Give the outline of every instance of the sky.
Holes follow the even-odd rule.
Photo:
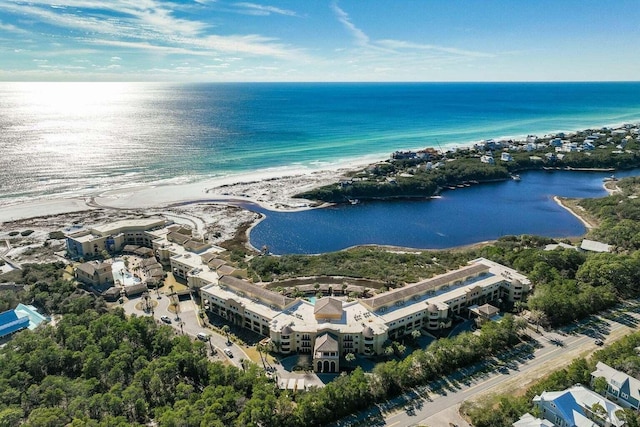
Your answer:
[[[225,0],[0,0],[0,81],[410,81],[631,81],[640,79],[640,0],[631,0],[271,0],[229,1]]]

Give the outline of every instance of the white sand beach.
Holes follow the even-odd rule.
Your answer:
[[[366,166],[369,163],[353,163],[348,165],[342,164],[331,169],[313,170],[303,168],[260,171],[217,178],[186,184],[132,187],[96,193],[88,196],[44,199],[4,206],[0,206],[0,224],[37,217],[57,215],[95,209],[134,210],[160,212],[179,205],[181,211],[195,209],[194,205],[201,203],[220,203],[242,201],[253,202],[271,210],[297,210],[310,208],[310,202],[302,199],[294,199],[293,195],[312,188],[337,182],[342,175],[349,171]]]

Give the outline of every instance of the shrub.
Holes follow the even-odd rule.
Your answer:
[[[57,240],[66,238],[65,237],[65,234],[61,231],[54,231],[49,233],[49,239],[53,239]]]

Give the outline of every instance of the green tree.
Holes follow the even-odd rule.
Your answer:
[[[225,334],[227,342],[228,345],[230,342],[229,336],[230,328],[228,325],[224,325],[221,327],[221,331]]]

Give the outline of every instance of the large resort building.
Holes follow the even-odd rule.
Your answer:
[[[529,282],[527,278],[513,270],[480,257],[461,269],[365,299],[347,301],[329,296],[311,302],[303,299],[294,299],[230,276],[224,276],[214,283],[205,286],[200,289],[202,299],[207,309],[233,323],[269,337],[280,353],[309,353],[313,355],[314,367],[318,372],[334,372],[339,369],[338,362],[340,356],[349,353],[369,355],[382,353],[385,341],[395,339],[420,329],[434,330],[451,326],[454,315],[464,314],[481,304],[503,301],[518,302],[529,289]]]
[[[99,253],[105,244],[106,250],[116,249],[132,244],[152,248],[157,261],[170,268],[176,278],[183,279],[191,289],[199,291],[205,309],[221,317],[230,323],[253,331],[270,339],[281,354],[306,353],[312,355],[315,370],[321,372],[338,372],[340,357],[348,353],[371,355],[382,353],[385,342],[397,339],[416,330],[434,330],[450,327],[455,316],[487,311],[487,303],[514,302],[521,300],[530,288],[529,280],[514,270],[483,258],[472,261],[468,265],[441,275],[364,299],[328,296],[310,300],[289,297],[233,276],[234,269],[216,256],[222,250],[192,235],[190,228],[174,224],[167,226],[163,219],[121,221],[110,226],[96,227],[87,232],[77,233],[67,236],[70,256],[78,257],[88,253]]]

